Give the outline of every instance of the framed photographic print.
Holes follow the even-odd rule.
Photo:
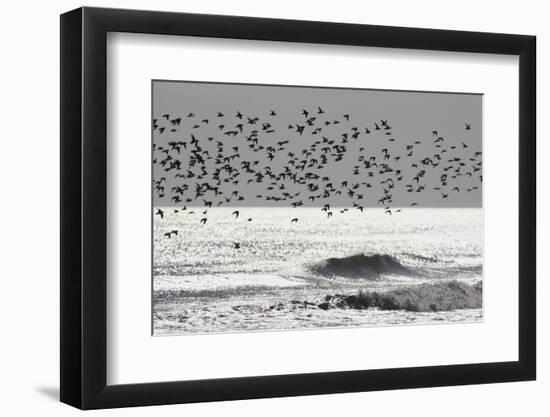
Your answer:
[[[61,207],[61,401],[85,409],[531,380],[536,376],[535,257],[535,37],[527,36],[161,12],[82,8],[61,16]]]

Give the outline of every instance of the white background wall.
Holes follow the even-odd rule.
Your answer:
[[[61,0],[54,2],[12,1],[2,4],[1,32],[0,147],[0,180],[3,202],[0,206],[1,282],[0,320],[2,336],[0,344],[0,409],[2,415],[74,415],[76,410],[57,402],[58,389],[59,223],[59,14],[82,5],[79,1]],[[547,278],[550,271],[545,258],[549,249],[549,221],[540,213],[550,208],[549,191],[542,188],[550,174],[550,166],[540,167],[550,152],[542,140],[548,130],[543,121],[544,101],[550,92],[544,73],[548,74],[550,30],[544,1],[469,1],[452,2],[420,0],[408,1],[304,1],[204,0],[192,2],[158,0],[88,1],[85,5],[96,6],[334,21],[433,28],[532,34],[538,37],[539,233],[538,339],[539,361],[537,382],[336,395],[101,411],[93,415],[151,415],[236,416],[313,414],[319,416],[349,413],[416,416],[515,415],[521,414],[535,416],[548,415],[550,386],[549,343],[550,329],[548,325],[550,288]]]

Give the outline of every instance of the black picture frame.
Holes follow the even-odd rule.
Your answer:
[[[83,7],[61,15],[61,312],[61,401],[82,409],[89,409],[275,397],[532,380],[536,377],[536,38],[532,36],[273,19]],[[505,362],[316,373],[264,376],[107,386],[107,272],[107,180],[106,42],[108,32],[120,32],[311,43],[515,55],[519,57],[519,319],[518,361]]]

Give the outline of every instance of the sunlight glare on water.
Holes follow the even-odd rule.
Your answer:
[[[400,311],[368,312],[331,312],[286,308],[298,305],[298,301],[316,302],[328,294],[375,289],[381,291],[405,284],[448,279],[480,280],[482,276],[483,212],[478,208],[406,208],[390,216],[380,209],[367,209],[363,212],[352,208],[344,213],[333,207],[334,216],[330,218],[318,208],[269,208],[265,207],[209,208],[206,225],[199,224],[204,208],[191,207],[174,214],[175,207],[163,207],[164,218],[154,217],[154,269],[153,273],[155,334],[168,334],[194,332],[280,329],[352,325],[401,323],[438,320],[441,316],[445,321],[478,320],[481,316],[480,311],[466,312],[413,313]],[[312,267],[330,258],[343,258],[358,254],[391,256],[419,275],[402,277],[389,274],[376,280],[352,279],[346,276],[324,277],[312,271]],[[177,229],[178,234],[168,238],[163,234]],[[342,321],[337,318],[343,314],[348,318]],[[239,209],[238,218],[231,214]],[[298,218],[297,223],[291,223],[292,218]]]

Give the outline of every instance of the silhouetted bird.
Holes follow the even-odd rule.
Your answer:
[[[308,201],[321,207],[328,219],[339,214],[345,214],[349,209],[330,210],[329,203],[348,205],[362,212],[370,202],[384,206],[386,214],[391,215],[401,211],[391,208],[395,193],[423,195],[439,191],[442,198],[447,198],[450,190],[459,192],[460,188],[470,191],[477,189],[483,176],[474,174],[482,169],[481,152],[466,151],[474,145],[463,142],[458,145],[445,146],[450,138],[445,139],[435,130],[431,130],[434,140],[420,147],[421,141],[417,140],[401,147],[394,145],[400,138],[393,134],[389,121],[384,119],[364,123],[375,126],[367,143],[362,134],[371,134],[370,128],[350,125],[353,116],[347,113],[339,117],[324,117],[318,120],[326,111],[316,104],[316,117],[311,117],[311,112],[305,109],[296,112],[297,117],[284,120],[273,110],[258,111],[263,117],[248,115],[247,123],[235,121],[246,117],[238,110],[232,120],[222,119],[216,130],[219,134],[212,134],[206,125],[212,120],[225,117],[224,112],[206,113],[199,124],[182,125],[182,118],[168,114],[153,119],[153,155],[154,173],[161,172],[165,175],[153,183],[154,197],[174,203],[191,204],[202,201],[205,207],[217,207],[237,201],[246,201],[254,206],[254,198],[278,205],[283,204],[296,208]],[[248,197],[243,192],[243,185],[262,188],[262,192]],[[167,129],[171,132],[181,131],[179,140],[174,140],[172,135],[165,135]],[[278,126],[289,126],[285,136],[280,136]],[[206,210],[202,210],[201,224],[207,223]],[[431,186],[429,178],[440,179],[436,187]],[[158,208],[155,214],[163,218],[165,213]],[[236,220],[239,216],[241,209],[232,211]],[[188,113],[186,117],[195,117],[195,113]],[[298,216],[290,221],[298,223]],[[470,125],[465,123],[466,130],[470,130]],[[222,135],[229,138],[220,141]],[[416,201],[409,206],[419,205]]]

